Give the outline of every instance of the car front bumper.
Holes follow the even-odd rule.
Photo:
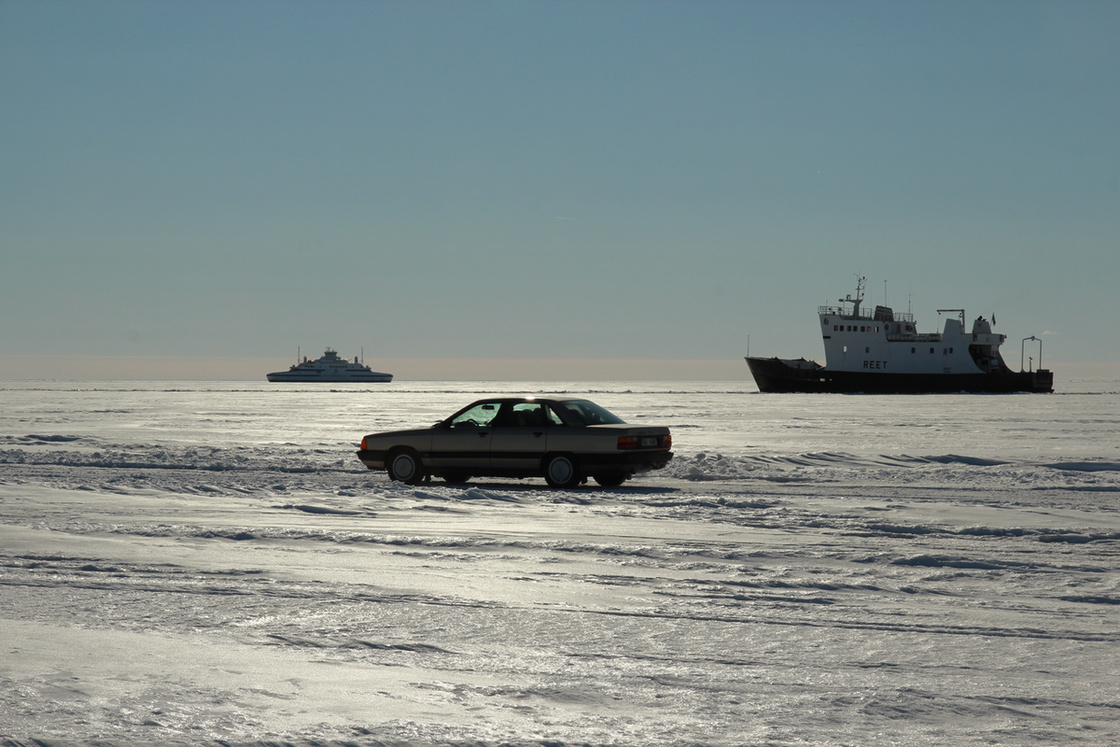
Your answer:
[[[385,469],[386,450],[359,450],[356,452],[359,459],[368,469],[375,470],[381,470]]]

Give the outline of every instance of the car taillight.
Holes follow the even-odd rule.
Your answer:
[[[365,438],[363,438],[360,445],[361,450],[367,450],[367,443]]]
[[[651,449],[658,448],[662,448],[667,449],[671,448],[672,440],[670,435],[653,436],[619,436],[617,446],[618,450],[627,450],[647,448]]]

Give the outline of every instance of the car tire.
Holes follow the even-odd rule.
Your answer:
[[[448,472],[442,475],[444,481],[450,484],[454,484],[459,485],[468,483],[472,476],[470,474],[463,472]]]
[[[567,455],[557,455],[552,457],[547,461],[545,469],[545,480],[552,488],[572,488],[578,486],[582,481],[582,475],[575,459]]]
[[[611,471],[613,472],[600,473],[593,476],[597,484],[603,487],[616,487],[622,485],[629,477],[625,472],[619,471]]]
[[[410,485],[416,485],[424,482],[425,476],[422,463],[418,454],[410,449],[398,449],[389,454],[386,464],[387,471],[390,479]]]

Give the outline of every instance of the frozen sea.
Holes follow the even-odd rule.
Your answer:
[[[760,395],[749,381],[686,383],[395,382],[387,385],[286,385],[239,382],[0,382],[0,745],[232,744],[611,745],[1113,745],[1120,737],[1120,381],[1060,381],[1055,395]],[[543,480],[475,480],[465,486],[394,484],[356,461],[355,446],[364,433],[430,424],[476,398],[500,392],[585,394],[631,422],[670,425],[676,455],[670,466],[613,489],[548,490]]]

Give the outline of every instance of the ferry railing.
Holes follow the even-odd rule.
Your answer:
[[[866,310],[861,309],[861,313],[857,316],[852,316],[851,309],[846,307],[824,305],[818,307],[818,314],[842,317],[848,319],[855,319],[867,321],[890,321],[914,324],[913,313],[893,311],[891,319],[879,319],[872,313],[867,313]]]

